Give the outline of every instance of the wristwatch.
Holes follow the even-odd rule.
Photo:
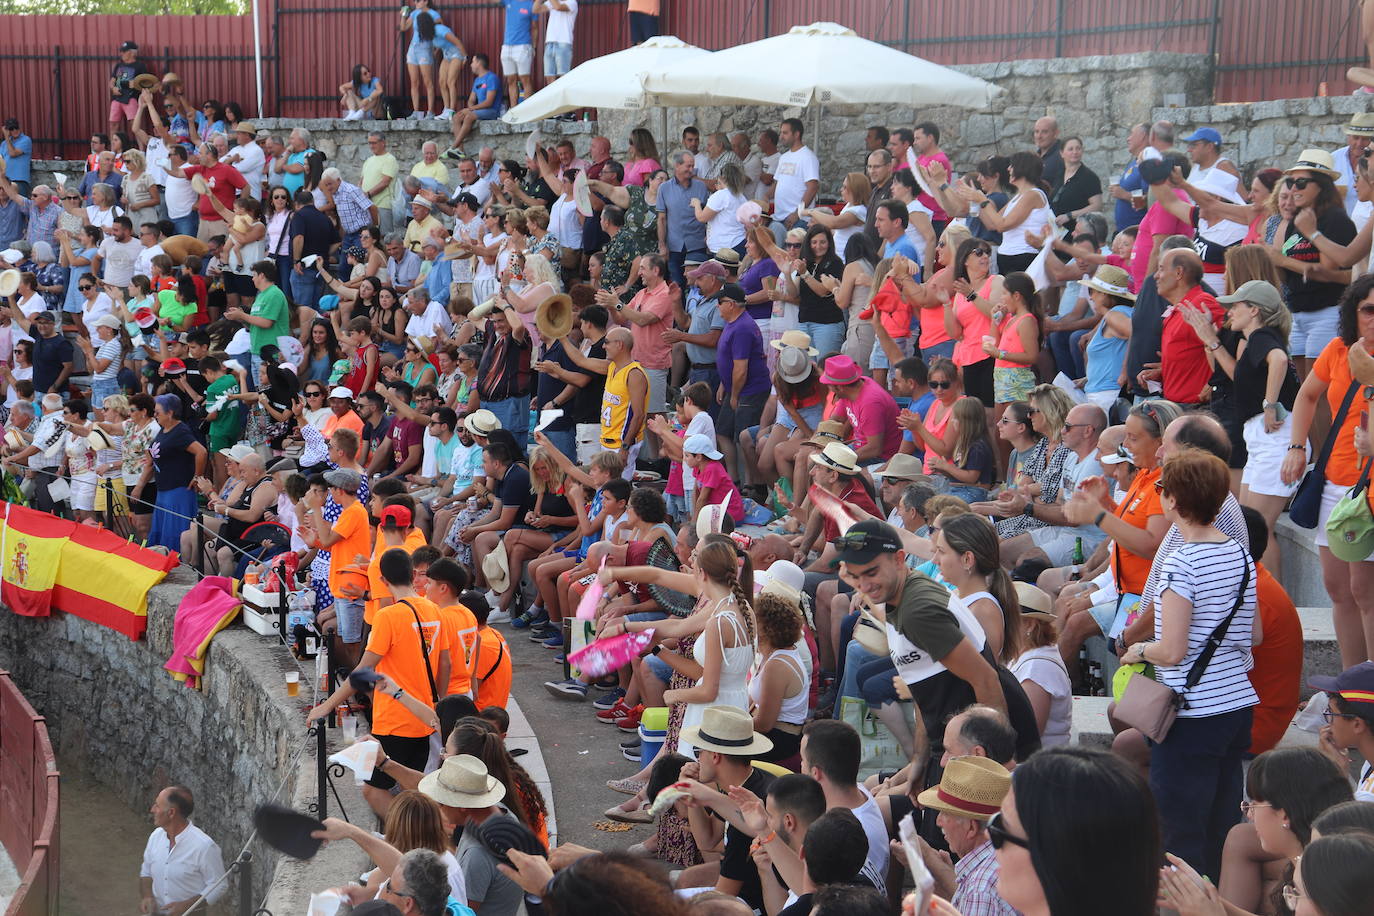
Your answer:
[[[399,700],[405,693],[404,689],[398,686],[395,690],[391,692],[392,698]]]
[[[1022,515],[1029,518],[1034,518],[1034,503],[1033,500],[1028,502],[1022,511]]]
[[[1222,344],[1220,340],[1218,339],[1207,345],[1207,351],[1215,351],[1220,348],[1221,348]]]
[[[657,656],[661,652],[663,647],[660,645],[656,645],[650,650],[650,654]]]

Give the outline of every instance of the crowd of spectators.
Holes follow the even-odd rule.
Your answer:
[[[930,873],[944,913],[1226,912],[1355,914],[1368,904],[1374,776],[1347,756],[1374,754],[1374,524],[1360,483],[1369,473],[1374,331],[1369,115],[1345,125],[1350,145],[1242,176],[1215,128],[1195,125],[1176,150],[1173,124],[1138,125],[1125,140],[1132,160],[1106,187],[1051,117],[1039,120],[1025,150],[956,168],[936,123],[868,128],[864,160],[829,184],[796,118],[752,136],[685,130],[671,152],[641,127],[620,160],[605,137],[536,148],[521,162],[461,151],[478,113],[454,109],[454,148],[428,143],[407,170],[375,132],[358,176],[327,165],[304,128],[273,137],[213,104],[191,109],[174,75],[115,74],[111,108],[130,132],[94,136],[86,173],[56,189],[31,183],[23,130],[9,121],[0,148],[0,266],[16,271],[0,313],[6,497],[128,532],[206,573],[250,578],[292,552],[340,668],[380,674],[366,708],[380,750],[365,792],[386,837],[330,821],[322,836],[359,843],[378,871],[341,891],[355,904],[377,896],[403,913],[511,913],[535,897],[556,914],[651,898],[661,910],[743,906],[766,913],[895,912],[906,868]],[[484,836],[530,835],[547,850],[547,803],[502,742],[516,636],[549,648],[548,702],[580,704],[623,739],[610,756],[635,762],[608,819],[656,826],[625,854],[568,847],[499,864]],[[1303,627],[1283,584],[1277,524],[1304,480],[1343,669],[1311,680],[1327,713],[1318,749],[1285,746],[1302,691]],[[1110,694],[1119,665],[1184,696],[1172,726],[1155,731],[1118,706],[1111,754],[1072,747],[1074,694]],[[435,56],[466,53],[422,0],[403,19],[418,94]],[[603,678],[581,672],[569,656],[595,639],[647,646]],[[381,88],[362,67],[340,93],[361,118]],[[502,69],[528,72],[531,32],[508,30]],[[356,706],[359,680],[345,678],[309,719]],[[539,0],[520,14],[569,13],[576,0]],[[160,796],[159,808],[174,827],[188,806]],[[667,709],[658,750],[646,718]],[[916,832],[891,851],[908,813]]]

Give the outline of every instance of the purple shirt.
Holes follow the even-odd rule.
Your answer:
[[[766,257],[752,265],[739,277],[739,284],[747,295],[752,295],[762,290],[764,279],[778,276],[780,272],[777,266],[771,258]],[[747,305],[748,314],[755,319],[770,319],[772,315],[772,302],[766,300],[759,303],[754,303]]]
[[[745,382],[739,393],[741,397],[767,393],[771,389],[760,329],[752,317],[742,314],[733,321],[725,324],[717,345],[717,367],[723,389],[728,397],[732,392],[734,361],[740,359],[748,359],[748,370]]]

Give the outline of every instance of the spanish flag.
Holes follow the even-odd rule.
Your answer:
[[[3,559],[3,581],[0,585],[0,600],[17,614],[36,617],[48,616],[51,608],[52,591],[61,561],[63,547],[76,525],[70,521],[6,502],[3,527],[0,531],[0,555]]]
[[[86,525],[75,525],[61,551],[61,558],[53,585],[53,603],[56,608],[118,631],[137,641],[146,631],[148,590],[162,580],[178,563],[178,556],[164,554],[138,546],[105,529]]]

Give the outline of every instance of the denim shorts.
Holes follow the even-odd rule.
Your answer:
[[[653,676],[664,683],[668,683],[674,673],[672,667],[662,660],[656,655],[652,655],[645,656],[645,663]]]
[[[565,74],[571,69],[572,45],[568,43],[546,41],[544,49],[543,62],[545,76],[560,76]]]
[[[1339,316],[1339,306],[1332,306],[1325,309],[1309,312],[1296,312],[1292,314],[1292,330],[1290,336],[1291,356],[1315,359],[1338,334]]]
[[[432,65],[434,61],[434,47],[431,41],[416,41],[408,46],[406,54],[406,63],[410,65]]]
[[[890,369],[891,365],[888,359],[880,341],[875,340],[869,358],[869,369]],[[913,338],[909,336],[894,339],[895,343],[901,350],[905,356],[911,356]]]
[[[336,624],[341,641],[350,644],[356,644],[362,642],[362,631],[364,619],[365,601],[358,599],[349,599],[335,596],[334,606],[336,618]]]

